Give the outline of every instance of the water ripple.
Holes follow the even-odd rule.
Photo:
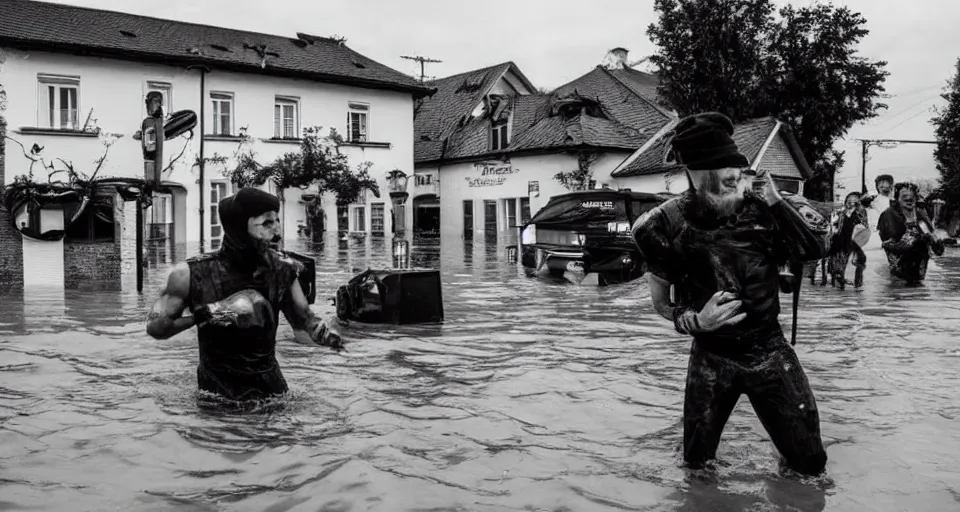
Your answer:
[[[339,354],[294,344],[285,321],[279,331],[278,356],[292,391],[281,399],[251,407],[229,407],[195,390],[196,341],[191,331],[161,342],[144,335],[141,318],[164,278],[165,268],[150,268],[143,297],[132,292],[50,293],[0,299],[0,484],[4,491],[3,509],[73,510],[454,511],[948,510],[957,508],[960,476],[954,461],[960,450],[960,404],[956,399],[960,352],[954,335],[960,325],[960,258],[951,251],[932,268],[924,287],[907,287],[889,282],[882,269],[869,268],[864,289],[843,291],[805,283],[797,350],[816,394],[830,460],[827,476],[812,480],[778,474],[776,453],[745,397],[728,422],[715,469],[691,473],[679,466],[684,386],[689,342],[652,311],[643,280],[601,290],[527,278],[514,266],[497,261],[503,248],[445,240],[417,242],[412,259],[442,270],[447,320],[440,326],[350,326],[343,332],[350,349]],[[318,314],[334,312],[327,298],[358,269],[387,264],[384,241],[329,240],[314,249],[318,265]]]

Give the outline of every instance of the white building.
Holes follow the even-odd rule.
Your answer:
[[[359,54],[340,41],[298,33],[293,37],[261,34],[98,10],[23,0],[0,0],[0,82],[7,93],[7,134],[30,148],[36,143],[48,162],[60,157],[88,176],[105,150],[96,129],[119,134],[97,176],[144,177],[141,143],[133,138],[146,114],[144,99],[148,91],[157,90],[164,94],[164,113],[190,109],[201,116],[193,138],[182,137],[164,142],[165,161],[184,153],[163,178],[174,191],[169,197],[159,197],[146,215],[149,232],[171,247],[216,248],[222,235],[216,210],[217,201],[236,190],[222,172],[233,165],[241,127],[255,140],[251,148],[260,164],[269,163],[286,152],[297,152],[303,127],[335,128],[348,141],[341,149],[354,169],[363,162],[372,162],[369,172],[380,184],[381,198],[368,195],[339,213],[333,196],[322,197],[327,230],[336,230],[339,217],[346,219],[346,231],[389,234],[394,226],[410,226],[413,211],[406,211],[394,224],[387,175],[395,169],[413,175],[413,111],[415,99],[431,91],[414,79]],[[105,243],[104,256],[112,243],[119,246],[122,273],[132,272],[134,203],[115,199],[115,218],[88,221],[107,225],[78,238],[75,228],[60,242],[23,241],[25,279],[66,280],[67,284],[93,276],[62,276],[85,266],[71,262],[76,244]],[[285,239],[295,238],[306,214],[301,196],[311,190],[286,190],[282,215]],[[15,143],[5,140],[7,157],[0,178],[7,184],[28,171],[30,163]],[[30,265],[54,270],[32,275]],[[226,164],[208,161],[218,155],[229,157]],[[45,179],[46,172],[35,172],[35,179]],[[109,220],[116,220],[116,229],[109,229]]]

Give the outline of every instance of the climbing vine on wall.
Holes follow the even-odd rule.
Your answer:
[[[578,164],[577,169],[558,173],[553,178],[566,188],[571,191],[587,190],[590,186],[593,174],[591,167],[599,158],[601,154],[591,151],[579,151],[576,153]]]

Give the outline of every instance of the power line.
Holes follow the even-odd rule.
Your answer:
[[[420,73],[419,81],[423,83],[425,79],[425,63],[439,63],[443,61],[430,58],[417,55],[418,56],[401,56],[401,58],[415,61],[419,63],[421,68]]]
[[[937,144],[937,141],[915,140],[891,139],[854,139],[861,142],[862,146],[862,193],[866,194],[868,191],[866,183],[866,164],[868,160],[868,152],[870,146],[885,147],[894,147],[900,144]]]

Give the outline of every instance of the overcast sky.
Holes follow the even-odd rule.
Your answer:
[[[646,28],[655,18],[651,0],[593,0],[589,3],[539,0],[322,0],[313,2],[302,0],[167,0],[162,2],[137,0],[53,0],[61,3],[128,12],[199,23],[290,36],[299,31],[322,36],[337,35],[346,37],[348,46],[368,57],[411,75],[418,74],[420,66],[399,56],[420,55],[444,61],[427,65],[427,76],[441,77],[506,61],[514,61],[537,87],[553,88],[579,76],[601,62],[607,50],[619,46],[629,49],[631,61],[650,54],[655,49],[645,34]],[[932,140],[931,107],[944,104],[938,95],[960,55],[960,0],[852,0],[841,3],[864,15],[870,32],[861,45],[861,55],[887,61],[890,74],[886,82],[889,110],[867,124],[853,128],[837,148],[847,151],[846,163],[837,180],[859,189],[861,163],[859,143],[849,139],[866,138]],[[890,173],[898,179],[937,177],[931,145],[912,144],[890,149],[871,148],[871,158],[867,164],[868,183],[879,173]],[[778,4],[808,5],[811,0],[773,0]],[[153,9],[158,4],[165,6],[159,11]]]

